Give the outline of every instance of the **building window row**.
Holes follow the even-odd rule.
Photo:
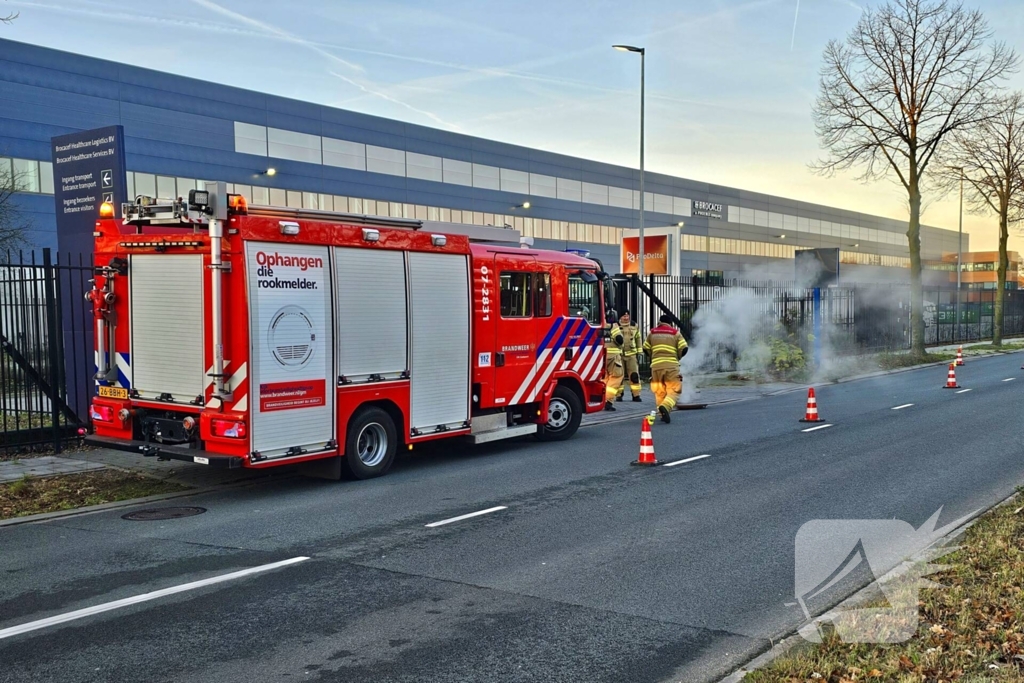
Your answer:
[[[51,162],[5,157],[0,157],[0,187],[12,189],[17,192],[47,194],[54,194],[53,168]]]
[[[503,191],[526,196],[551,198],[638,210],[640,202],[640,192],[632,189],[498,167],[443,157],[240,122],[234,122],[235,152],[316,164],[484,189]],[[689,217],[691,213],[691,199],[657,193],[645,192],[645,210],[681,217]]]
[[[681,238],[681,246],[684,251],[703,252],[734,255],[745,255],[762,257],[791,259],[795,257],[795,252],[807,248],[790,244],[710,237],[710,244],[707,236],[683,234]],[[840,259],[841,263],[909,268],[909,258],[903,257],[840,250]]]
[[[234,122],[235,152],[350,169],[513,193],[533,197],[544,197],[638,210],[640,201],[640,191],[618,186],[590,183],[566,178],[497,167],[385,147],[240,122]],[[901,232],[894,232],[731,205],[727,205],[721,219],[736,224],[766,227],[788,232],[830,236],[858,243],[864,241],[906,247],[906,236]],[[644,210],[679,217],[691,217],[692,199],[645,191]]]

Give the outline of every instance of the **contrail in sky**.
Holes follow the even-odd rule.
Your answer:
[[[800,0],[797,0],[793,26],[791,40],[791,52],[793,51],[795,43],[795,35],[799,14],[800,4]]]

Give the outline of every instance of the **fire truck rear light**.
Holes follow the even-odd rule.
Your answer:
[[[245,196],[236,194],[228,194],[228,207],[229,213],[237,215],[246,215],[248,210],[247,201]]]
[[[123,408],[118,411],[118,418],[123,424],[129,420],[130,414],[129,409]]]
[[[108,422],[113,422],[114,418],[114,409],[108,406],[92,404],[90,411],[90,416],[93,421]]]
[[[281,234],[286,235],[298,235],[300,231],[300,227],[298,223],[293,221],[280,221],[279,224]]]
[[[431,239],[432,245],[436,247],[444,247],[446,244],[446,235],[432,234]]]
[[[379,241],[380,234],[378,230],[369,228],[363,228],[362,231],[364,241],[371,242],[375,242]]]
[[[228,438],[243,438],[247,436],[246,423],[241,421],[231,421],[227,420],[213,419],[211,422],[211,432],[213,436]]]
[[[101,218],[114,218],[114,207],[113,203],[109,202],[104,202],[100,205],[99,214]]]
[[[183,426],[186,431],[191,432],[195,429],[196,423],[195,417],[190,416],[186,416],[182,422]]]

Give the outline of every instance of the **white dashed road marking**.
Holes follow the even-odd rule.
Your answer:
[[[811,432],[819,430],[828,428],[834,426],[831,424],[825,424],[817,426],[801,430],[803,432]]]
[[[502,510],[507,509],[507,506],[499,506],[463,515],[431,523],[425,525],[426,527],[431,528],[437,527],[475,517],[488,514]]]
[[[954,393],[960,394],[972,391],[972,389],[963,389],[956,392]]]
[[[897,406],[892,408],[892,410],[899,410],[904,409],[910,407],[914,405],[913,403],[907,403],[909,404],[905,404]]]
[[[671,467],[695,461],[711,457],[710,454],[704,454],[664,464],[663,466],[667,467]]]
[[[0,630],[0,639],[6,638],[113,610],[208,586],[233,580],[299,563],[310,559],[309,557],[301,556],[285,560],[188,583],[130,597],[31,622]]]
[[[1011,377],[1003,380],[1001,381],[1006,382],[1014,381],[1017,378],[1013,377]]]

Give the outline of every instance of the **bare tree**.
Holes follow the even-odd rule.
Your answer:
[[[0,166],[0,258],[4,257],[9,250],[30,245],[26,236],[31,225],[24,216],[16,202],[15,193],[19,188],[19,177],[10,169],[10,161],[6,160],[6,166]]]
[[[16,19],[17,19],[21,12],[12,12],[5,16],[0,17],[0,23],[7,24],[11,24]]]
[[[975,126],[958,131],[954,134],[949,151],[948,167],[956,173],[948,178],[955,183],[962,177],[968,188],[967,196],[975,212],[994,212],[998,218],[999,242],[999,256],[994,310],[993,345],[1001,345],[1006,278],[1009,261],[1007,247],[1010,226],[1024,221],[1024,93],[1016,92],[993,103],[991,115]]]
[[[817,134],[829,157],[817,163],[817,169],[826,175],[855,167],[863,168],[862,181],[894,177],[907,193],[909,206],[908,239],[911,270],[912,354],[925,355],[922,296],[920,223],[923,187],[938,153],[951,134],[988,118],[995,89],[1017,66],[1017,55],[1002,43],[988,45],[991,32],[982,14],[950,0],[891,0],[883,6],[865,11],[846,41],[831,40],[825,50],[818,96],[813,110]]]

